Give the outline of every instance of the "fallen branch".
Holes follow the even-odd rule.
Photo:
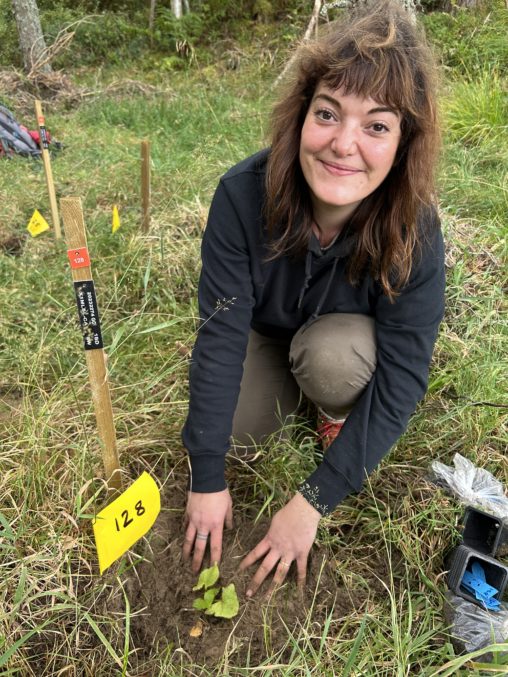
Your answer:
[[[51,65],[51,61],[54,60],[57,55],[61,53],[69,47],[75,35],[77,27],[88,20],[94,18],[95,15],[89,15],[69,24],[60,30],[52,44],[45,49],[40,56],[34,63],[28,75],[28,79],[33,81],[38,79],[42,73],[49,75],[44,70],[46,66]]]

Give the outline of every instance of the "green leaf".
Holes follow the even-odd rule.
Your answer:
[[[218,586],[217,588],[211,588],[204,593],[204,599],[208,604],[209,607],[214,601],[216,596],[219,591],[219,590]]]
[[[239,610],[239,603],[234,584],[230,584],[222,589],[222,595],[220,600],[216,602],[205,612],[206,614],[228,619],[236,616]]]
[[[4,537],[14,542],[16,537],[11,527],[9,522],[5,516],[0,513],[0,537]]]
[[[202,570],[199,577],[198,582],[193,588],[194,591],[202,589],[202,588],[207,589],[212,587],[216,583],[219,578],[219,569],[217,563],[215,563],[214,566],[207,569]]]
[[[193,608],[200,610],[204,610],[209,609],[213,602],[216,596],[219,591],[219,588],[211,588],[205,592],[203,598],[199,598],[193,601]]]

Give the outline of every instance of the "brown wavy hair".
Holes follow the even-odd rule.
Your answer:
[[[265,215],[271,239],[270,260],[283,255],[300,256],[307,250],[313,219],[311,197],[299,163],[300,136],[304,121],[317,86],[322,83],[333,89],[343,88],[345,93],[373,99],[395,110],[401,117],[401,137],[394,164],[382,184],[359,204],[347,227],[356,234],[356,244],[348,265],[348,279],[355,285],[368,270],[378,280],[387,296],[393,300],[410,275],[414,255],[421,238],[417,223],[422,207],[432,204],[434,193],[434,172],[440,147],[440,138],[436,100],[436,68],[432,52],[421,30],[408,14],[393,0],[377,2],[358,3],[360,9],[345,13],[342,18],[330,25],[323,37],[300,47],[282,97],[273,109],[271,129],[271,150],[267,167]]]

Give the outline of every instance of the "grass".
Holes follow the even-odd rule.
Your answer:
[[[506,84],[500,58],[494,63],[447,65],[443,94],[446,145],[440,180],[441,213],[447,241],[448,271],[447,310],[435,353],[428,395],[414,416],[410,428],[358,496],[351,497],[319,527],[319,547],[331,557],[346,588],[369,590],[370,578],[361,574],[377,552],[390,564],[380,575],[380,592],[365,607],[338,624],[333,618],[318,633],[310,621],[288,630],[286,648],[255,667],[237,666],[232,648],[226,649],[220,668],[201,668],[173,648],[154,648],[149,669],[159,675],[381,675],[385,677],[507,674],[508,668],[498,645],[498,666],[475,664],[477,656],[455,657],[443,617],[444,555],[458,539],[459,502],[429,488],[423,477],[434,458],[448,463],[458,451],[508,484],[506,412],[508,333],[506,322],[507,125]],[[70,108],[46,107],[47,124],[66,149],[52,161],[58,194],[82,197],[106,347],[119,449],[125,471],[132,479],[148,468],[168,488],[176,468],[184,467],[185,457],[179,437],[187,406],[187,348],[193,344],[197,315],[196,296],[200,237],[217,177],[234,163],[262,146],[275,71],[254,44],[236,71],[219,65],[161,76],[149,94],[107,90],[107,85],[123,76],[118,67],[95,75],[89,71],[74,75],[86,83],[96,78],[103,93]],[[97,435],[64,246],[47,234],[24,242],[21,256],[0,253],[2,304],[0,327],[0,675],[86,675],[137,674],[129,634],[132,612],[108,613],[108,601],[119,592],[131,554],[106,577],[99,578],[89,519],[106,499]],[[271,445],[255,473],[239,470],[236,487],[240,512],[251,499],[268,516],[284,502],[311,467],[314,443],[300,427],[300,445]],[[3,165],[0,176],[1,240],[21,235],[35,207],[50,216],[40,165],[16,159]],[[153,163],[153,223],[149,235],[140,234],[139,140],[150,137]],[[471,60],[470,33],[487,34],[490,51],[495,41],[492,19],[480,14],[476,28],[470,14],[470,32],[456,38]],[[111,206],[118,203],[123,227],[111,235]],[[153,82],[154,75],[139,71],[135,77]],[[270,643],[269,621],[264,630]]]

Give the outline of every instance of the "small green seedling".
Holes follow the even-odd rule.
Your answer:
[[[218,581],[220,573],[217,562],[212,567],[202,570],[199,577],[197,584],[193,587],[193,591],[195,591],[203,589],[207,590],[210,588]]]
[[[229,619],[235,616],[239,610],[239,604],[234,583],[222,588],[221,598],[216,601],[216,597],[219,591],[219,587],[212,587],[219,580],[219,569],[216,562],[214,566],[202,571],[199,577],[198,582],[193,588],[194,591],[204,589],[204,596],[193,601],[193,608],[200,610],[204,610],[206,615],[212,615],[216,617]]]

